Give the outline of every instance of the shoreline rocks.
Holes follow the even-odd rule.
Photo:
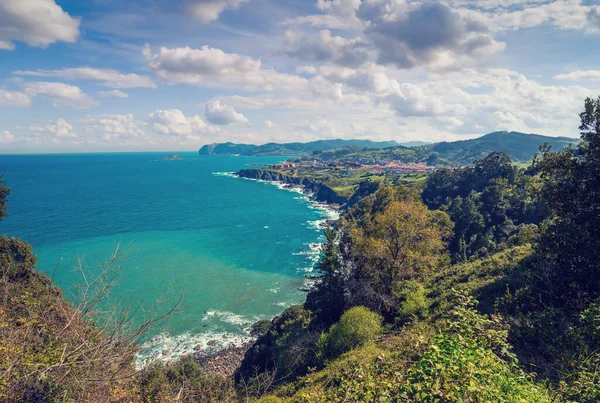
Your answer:
[[[205,372],[218,374],[226,376],[232,376],[240,365],[246,353],[251,347],[253,343],[251,342],[247,342],[239,346],[233,345],[233,344],[223,349],[198,351],[193,354],[194,359],[199,363]]]

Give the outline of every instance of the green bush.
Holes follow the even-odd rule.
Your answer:
[[[399,311],[399,320],[404,321],[414,316],[419,317],[424,317],[429,307],[430,303],[427,297],[425,289],[423,285],[414,281],[409,281],[405,283],[403,291],[400,293],[401,301]]]
[[[209,402],[227,402],[236,400],[236,394],[232,379],[219,375],[205,373],[199,363],[190,356],[186,356],[171,364],[156,363],[145,369],[140,375],[140,388],[143,401],[148,402],[179,401],[204,403]]]
[[[536,384],[532,378],[521,370],[507,340],[508,333],[499,316],[488,317],[478,314],[471,306],[474,300],[464,297],[462,305],[453,312],[454,316],[445,330],[437,336],[417,364],[409,370],[406,382],[400,384],[399,396],[405,401],[432,402],[548,402],[552,401],[545,386]]]
[[[333,325],[330,329],[329,333],[322,335],[317,344],[317,349],[321,358],[334,358],[350,350],[363,345],[379,336],[383,332],[382,324],[382,318],[379,314],[375,313],[364,307],[358,306],[350,309],[343,314],[339,322]]]

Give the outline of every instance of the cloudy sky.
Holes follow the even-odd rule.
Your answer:
[[[251,143],[302,141],[329,138],[356,138],[435,141],[465,139],[498,130],[514,130],[556,136],[577,136],[578,114],[586,96],[600,96],[600,0],[433,0],[0,0],[0,153],[159,150],[193,150],[207,143],[229,141]]]

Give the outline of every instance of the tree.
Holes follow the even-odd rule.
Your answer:
[[[307,276],[308,279],[314,281],[313,285],[309,288],[306,301],[304,307],[313,312],[315,319],[315,323],[329,325],[337,321],[343,312],[345,304],[343,290],[343,281],[341,277],[339,257],[336,241],[336,232],[331,229],[326,229],[325,233],[327,240],[323,248],[323,255],[316,269],[319,274],[312,276]]]
[[[546,204],[551,216],[542,229],[538,252],[538,261],[534,273],[538,289],[554,306],[564,306],[579,312],[600,295],[600,234],[598,230],[600,226],[600,99],[586,99],[585,110],[580,116],[581,141],[576,149],[570,148],[553,154],[548,147],[541,149],[541,159],[537,160],[543,181],[542,197]]]
[[[7,217],[7,205],[8,203],[7,198],[10,193],[10,189],[9,188],[5,186],[5,180],[4,180],[2,175],[0,175],[0,220],[1,220]]]

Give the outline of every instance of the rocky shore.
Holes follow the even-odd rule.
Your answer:
[[[248,342],[239,346],[231,345],[225,349],[215,350],[210,350],[198,351],[193,354],[194,359],[200,364],[205,372],[219,374],[227,376],[233,375],[241,363],[247,351],[252,346],[252,342]]]
[[[346,203],[347,199],[339,195],[329,187],[323,184],[304,177],[290,177],[271,170],[261,169],[245,169],[236,173],[237,176],[243,178],[261,180],[271,182],[280,182],[292,186],[296,186],[302,188],[305,193],[312,195],[315,201],[326,203],[331,206],[336,205],[340,206]]]

